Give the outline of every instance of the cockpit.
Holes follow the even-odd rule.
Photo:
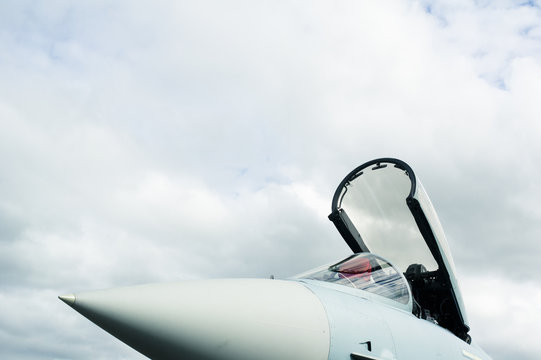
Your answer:
[[[399,272],[379,257],[371,258],[367,264],[365,259],[356,255],[330,267],[320,274],[312,274],[328,281],[334,281],[365,290],[398,301],[409,301],[407,297],[401,300],[402,293],[407,293],[410,286],[413,299],[412,312],[417,316],[433,320],[467,342],[472,341],[468,334],[469,328],[460,291],[456,280],[454,265],[442,227],[430,200],[423,187],[409,165],[397,159],[385,158],[370,161],[352,170],[341,182],[335,192],[332,202],[332,213],[328,216],[353,252],[367,254],[379,254],[393,263]],[[402,272],[408,280],[403,281]]]
[[[326,268],[313,270],[300,275],[296,278],[322,281],[335,284],[342,285],[361,290],[389,299],[405,305],[409,303],[410,299],[407,282],[403,276],[388,262],[376,255],[369,253],[355,254],[341,261]]]

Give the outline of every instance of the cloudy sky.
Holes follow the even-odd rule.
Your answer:
[[[140,355],[96,327],[57,299],[58,294],[142,283],[223,277],[285,277],[348,255],[350,251],[327,218],[336,185],[352,168],[375,157],[397,157],[409,163],[422,180],[439,215],[454,254],[474,338],[496,360],[541,358],[539,335],[541,319],[541,141],[541,12],[539,0],[331,1],[39,1],[9,0],[0,2],[0,357],[4,359],[143,359]]]

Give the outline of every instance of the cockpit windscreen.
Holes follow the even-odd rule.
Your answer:
[[[325,269],[301,274],[299,278],[323,281],[343,285],[362,290],[405,304],[409,303],[409,297],[408,286],[404,278],[397,272],[393,266],[381,258],[373,254],[367,253],[362,253],[353,255]]]

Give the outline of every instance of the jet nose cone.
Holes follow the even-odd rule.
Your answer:
[[[237,279],[227,280],[192,281],[173,284],[157,284],[115,289],[79,294],[62,300],[102,328],[150,358],[157,359],[222,359],[235,360],[248,359],[252,360],[263,359],[328,359],[330,338],[328,320],[323,306],[317,297],[300,283],[294,281]]]
[[[69,295],[64,295],[58,296],[58,298],[67,304],[71,306],[75,304],[75,295],[71,294]]]

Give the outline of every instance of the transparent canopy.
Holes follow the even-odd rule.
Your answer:
[[[347,286],[369,292],[398,302],[402,304],[408,304],[410,297],[407,282],[391,264],[379,257],[369,253],[362,253],[353,255],[327,268],[322,269],[318,269],[299,275],[298,278],[303,279],[317,280]]]

